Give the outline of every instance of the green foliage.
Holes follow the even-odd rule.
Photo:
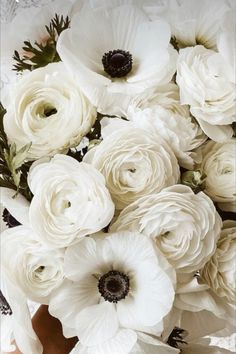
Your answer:
[[[37,68],[46,66],[48,64],[53,62],[57,62],[61,60],[57,52],[56,47],[57,40],[62,31],[69,28],[70,21],[68,15],[64,20],[63,16],[58,16],[56,13],[55,16],[50,22],[49,26],[45,26],[48,36],[44,43],[39,43],[36,41],[33,46],[30,41],[24,41],[23,50],[25,54],[21,57],[18,51],[14,52],[13,58],[16,62],[13,69],[18,72],[21,72],[25,70],[29,70],[31,71]]]
[[[32,200],[32,195],[29,189],[27,182],[27,177],[30,163],[24,163],[31,144],[27,144],[17,151],[15,144],[9,145],[7,139],[6,135],[4,131],[3,123],[3,119],[6,111],[0,102],[0,176],[0,187],[9,188],[15,190],[17,195],[18,192],[25,196],[28,200]]]
[[[181,179],[181,183],[191,188],[195,194],[199,193],[200,191],[204,191],[204,190],[206,186],[206,178],[207,176],[199,170],[194,170],[196,171],[187,171],[183,173],[182,174]]]

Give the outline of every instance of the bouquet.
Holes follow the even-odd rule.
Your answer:
[[[143,354],[160,353],[207,354],[230,353],[224,349],[213,346],[207,336],[231,335],[235,328],[236,286],[235,282],[236,224],[235,112],[236,104],[235,77],[235,1],[217,0],[93,0],[75,1],[56,1],[39,9],[34,8],[18,14],[6,28],[7,38],[2,44],[2,64],[4,86],[2,91],[0,138],[1,201],[4,207],[2,218],[8,228],[1,233],[1,286],[0,301],[2,328],[1,333],[1,350],[14,350],[13,340],[23,354],[41,354],[43,348],[32,326],[28,300],[48,306],[49,313],[60,321],[66,338],[78,337],[71,354]]]

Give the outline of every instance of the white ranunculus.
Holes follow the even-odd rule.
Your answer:
[[[206,182],[205,192],[210,196],[213,201],[218,202],[220,207],[223,209],[225,204],[227,206],[227,210],[232,211],[236,211],[236,187],[235,183],[236,179],[236,168],[235,164],[236,148],[236,139],[232,138],[224,143],[218,143],[211,141],[207,142],[205,146],[204,145],[201,151],[202,155],[202,161],[200,165],[200,170],[206,175],[205,184]]]
[[[32,144],[28,153],[28,159],[34,160],[46,156],[51,156],[58,152],[66,152],[69,147],[78,145],[81,140],[91,128],[96,119],[96,110],[80,90],[79,86],[67,73],[63,63],[54,63],[42,68],[36,69],[22,77],[12,88],[9,96],[5,98],[4,106],[8,110],[4,117],[4,129],[8,137],[9,143],[15,143],[18,149],[27,144]]]
[[[183,105],[180,105],[179,98],[178,86],[174,84],[169,84],[167,85],[148,90],[144,93],[133,98],[128,108],[127,114],[127,118],[133,121],[138,126],[147,130],[151,131],[156,135],[161,136],[173,150],[181,166],[190,169],[193,167],[195,155],[192,151],[203,143],[207,138],[199,126],[190,114],[188,107]]]
[[[221,54],[198,45],[180,50],[177,68],[177,83],[180,89],[180,98],[181,104],[190,104],[190,111],[199,123],[202,129],[211,139],[219,142],[223,142],[231,137],[233,133],[230,123],[236,121],[235,112],[236,97],[235,84],[235,79],[232,75],[232,69],[229,63],[225,60]]]
[[[155,240],[157,246],[171,263],[178,273],[189,273],[194,272],[201,268],[210,259],[216,248],[216,243],[220,234],[222,222],[210,198],[201,192],[195,195],[189,187],[181,185],[177,185],[166,188],[159,193],[141,198],[124,209],[111,227],[112,231],[128,230],[141,232]]]
[[[120,233],[108,234],[108,238],[101,240],[87,237],[80,242],[68,248],[65,253],[65,273],[67,278],[60,288],[56,289],[50,301],[49,312],[56,317],[68,328],[74,328],[82,346],[95,346],[104,344],[118,333],[120,329],[129,329],[127,340],[124,345],[134,345],[136,341],[136,336],[132,331],[140,330],[152,334],[154,328],[157,336],[163,331],[163,319],[171,310],[174,298],[174,280],[169,272],[173,270],[160,252],[156,252],[151,241],[145,236],[136,232],[118,232]],[[66,310],[61,304],[66,302]],[[127,348],[122,351],[126,353]]]
[[[131,96],[148,88],[161,84],[167,83],[171,80],[176,68],[177,53],[170,44],[170,26],[162,19],[150,22],[144,11],[138,6],[126,4],[116,6],[107,8],[102,6],[95,9],[87,6],[72,19],[71,28],[63,32],[58,40],[57,49],[64,63],[77,79],[86,95],[100,112],[109,114],[107,109],[111,102],[118,93],[124,100],[127,95]],[[105,54],[109,55],[106,60],[107,64],[103,64],[102,60]],[[125,51],[115,56],[114,50]],[[128,55],[128,51],[132,57]]]
[[[61,284],[64,278],[63,263],[64,259],[63,251],[59,250],[50,250],[38,241],[33,231],[29,227],[23,226],[18,226],[4,231],[1,236],[1,246],[4,251],[1,261],[3,266],[7,269],[12,279],[22,290],[25,294],[26,297],[31,299],[34,301],[46,304],[48,303],[51,292]]]
[[[218,296],[224,298],[227,302],[232,303],[236,303],[236,262],[235,258],[236,252],[236,222],[227,220],[223,222],[223,227],[220,238],[217,243],[217,248],[215,252],[211,258],[201,271],[201,275],[203,279]]]
[[[143,129],[135,127],[131,122],[125,122],[117,125],[115,121],[113,132],[113,124],[109,125],[109,133],[104,135],[104,139],[100,144],[89,151],[85,156],[84,161],[90,163],[100,171],[105,177],[107,187],[109,190],[116,206],[118,210],[122,209],[142,196],[158,192],[166,187],[177,183],[179,178],[179,167],[175,156],[172,151],[162,139]]]
[[[114,213],[114,206],[109,193],[105,185],[105,180],[101,173],[92,166],[85,163],[80,163],[71,157],[58,154],[48,162],[40,161],[33,165],[29,173],[28,180],[29,186],[34,195],[30,207],[30,222],[32,227],[39,237],[41,241],[52,247],[66,247],[73,243],[78,242],[80,238],[89,234],[97,232],[108,225],[112,218]]]

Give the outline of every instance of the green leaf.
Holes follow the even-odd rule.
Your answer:
[[[65,29],[69,28],[70,22],[68,15],[64,20],[64,17],[59,15],[55,14],[54,18],[50,21],[50,24],[45,26],[48,36],[47,41],[43,43],[35,42],[33,46],[30,41],[24,41],[24,45],[22,49],[26,53],[21,57],[18,51],[14,52],[13,58],[16,62],[13,67],[13,70],[20,72],[27,70],[31,71],[37,68],[45,66],[53,62],[57,62],[61,60],[57,52],[56,48],[56,44],[59,36]]]
[[[31,162],[25,162],[28,152],[30,148],[31,144],[27,144],[17,151],[16,144],[8,145],[7,137],[4,131],[3,121],[4,115],[6,111],[0,102],[0,175],[0,187],[10,188],[16,191],[16,193],[20,193],[26,197],[29,202],[32,198],[32,194],[28,187],[27,178]]]

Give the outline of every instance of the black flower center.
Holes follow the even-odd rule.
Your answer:
[[[112,77],[121,77],[125,76],[131,71],[132,67],[132,55],[127,51],[122,50],[118,49],[118,50],[109,51],[109,52],[104,54],[102,58],[102,62],[104,67],[104,71],[110,75]]]
[[[99,291],[105,300],[111,302],[116,303],[126,297],[129,291],[129,280],[128,276],[118,271],[112,270],[105,274],[99,279],[98,286]]]
[[[2,315],[12,315],[12,312],[11,308],[6,299],[2,293],[0,289],[0,311]]]
[[[50,117],[50,116],[55,114],[57,113],[57,109],[56,108],[48,107],[49,108],[45,108],[44,111],[44,116],[46,117]]]

